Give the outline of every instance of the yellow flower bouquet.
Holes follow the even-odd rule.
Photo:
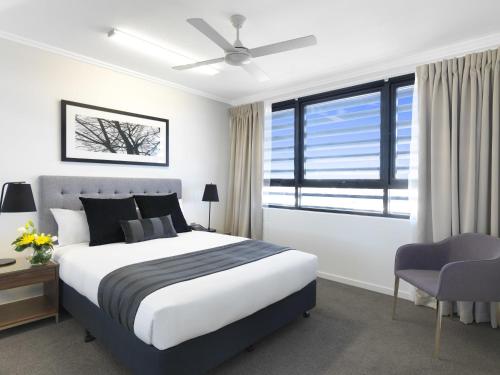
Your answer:
[[[33,249],[33,254],[28,258],[31,264],[36,265],[45,264],[49,262],[52,256],[53,247],[57,237],[42,233],[41,234],[37,233],[36,228],[31,220],[26,223],[24,227],[20,227],[18,230],[20,234],[12,244],[16,252],[21,252],[29,248]]]

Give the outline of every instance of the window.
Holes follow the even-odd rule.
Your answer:
[[[264,160],[265,162],[264,179],[285,179],[294,180],[294,155],[295,143],[294,136],[295,130],[294,121],[294,108],[291,109],[278,110],[272,112],[271,128],[265,130],[265,155]]]
[[[264,142],[264,179],[268,181],[287,181],[286,186],[264,186],[263,191],[263,204],[277,206],[295,206],[295,190],[294,186],[295,174],[295,109],[286,106],[282,109],[277,108],[272,113],[270,127],[265,129]]]
[[[407,182],[409,166],[413,86],[414,76],[410,75],[392,79],[273,104],[272,118],[265,131],[264,177],[265,181],[263,201],[265,205],[293,208],[390,216],[408,216],[408,201]]]
[[[413,85],[396,87],[395,104],[395,140],[394,144],[395,166],[395,179],[407,180],[408,178],[410,147],[411,131],[412,109]]]
[[[380,179],[380,127],[381,119],[380,92],[360,95],[313,104],[304,105],[304,178],[308,180],[333,180]]]

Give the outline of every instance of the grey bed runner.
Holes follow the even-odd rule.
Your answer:
[[[143,262],[122,267],[108,274],[101,280],[98,290],[98,304],[108,314],[133,333],[136,313],[142,300],[150,294],[164,287],[181,282],[233,268],[290,250],[290,248],[255,240],[246,240],[241,242],[185,254]]]

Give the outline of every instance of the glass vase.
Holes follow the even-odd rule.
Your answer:
[[[44,265],[48,263],[51,259],[52,255],[52,249],[48,248],[33,248],[33,252],[31,256],[28,257],[28,261],[29,261],[31,265]]]

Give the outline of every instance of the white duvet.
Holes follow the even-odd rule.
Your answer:
[[[163,350],[188,340],[217,330],[276,302],[301,289],[316,278],[317,264],[316,256],[298,251],[291,250],[231,269],[165,287],[147,296],[141,303],[136,316],[134,327],[134,334],[146,343]],[[60,265],[60,276],[63,281],[98,306],[98,289],[101,279],[114,270],[126,265],[205,249],[246,240],[244,238],[198,231],[180,233],[178,237],[154,240],[132,244],[119,243],[90,247],[87,243],[64,246],[55,250],[54,258]]]

